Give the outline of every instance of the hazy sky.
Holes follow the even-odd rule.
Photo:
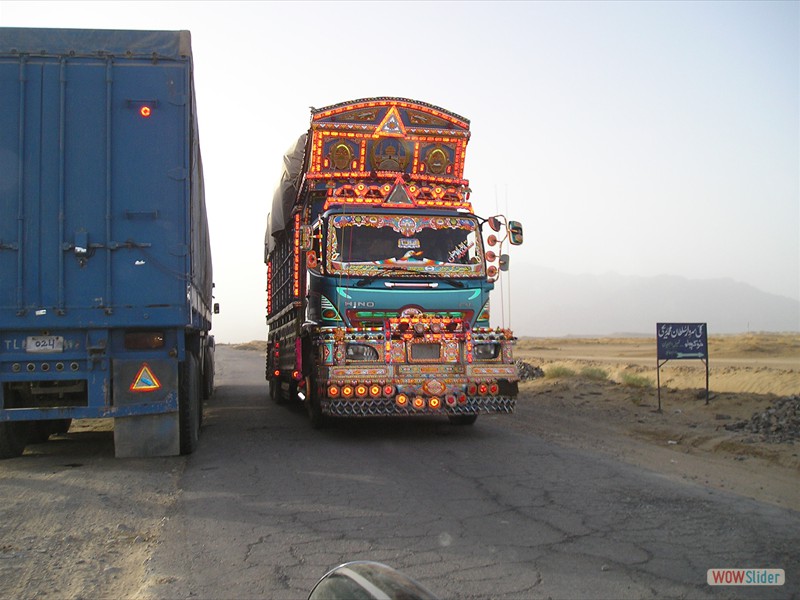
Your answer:
[[[211,2],[0,2],[0,26],[191,30],[200,128],[214,260],[216,299],[223,306],[213,325],[219,342],[265,338],[263,234],[284,151],[309,127],[309,109],[363,97],[402,96],[438,105],[472,120],[472,130],[465,168],[476,212],[485,217],[500,211],[525,224],[525,245],[511,250],[512,269],[530,263],[572,274],[677,275],[694,279],[731,278],[774,294],[800,299],[800,4],[796,2]],[[514,306],[524,305],[524,294],[547,294],[525,279],[523,270],[514,272]]]

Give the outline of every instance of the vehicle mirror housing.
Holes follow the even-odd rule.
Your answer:
[[[367,600],[390,599],[419,600],[437,600],[433,593],[411,578],[386,565],[370,561],[354,561],[339,566],[327,573],[316,585],[309,596],[309,600],[350,600],[356,598]]]
[[[505,272],[509,271],[509,264],[510,258],[508,254],[502,254],[499,258],[499,267],[500,271]]]
[[[493,231],[498,232],[501,230],[502,226],[501,222],[495,217],[492,217],[488,218],[487,222],[489,226]]]
[[[523,242],[523,232],[522,223],[515,221],[508,221],[509,240],[512,245],[521,245]]]

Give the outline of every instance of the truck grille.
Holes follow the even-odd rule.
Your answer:
[[[413,343],[410,347],[411,360],[417,361],[434,360],[440,360],[441,346],[437,343]]]

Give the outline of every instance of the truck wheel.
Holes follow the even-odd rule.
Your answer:
[[[30,423],[29,427],[28,440],[29,443],[43,443],[47,441],[51,435],[66,433],[70,428],[72,419],[59,419],[55,420],[34,421]]]
[[[478,415],[476,414],[469,415],[452,415],[448,417],[451,424],[460,426],[471,425],[475,423],[477,419]]]
[[[213,362],[209,357],[205,357],[202,372],[202,384],[203,392],[202,397],[205,399],[210,399],[213,394]]]
[[[319,399],[317,395],[313,384],[310,377],[308,375],[305,380],[306,384],[305,388],[306,396],[304,403],[307,412],[312,426],[315,429],[320,429],[325,425],[326,421],[325,417],[322,413]]]
[[[278,405],[282,405],[284,402],[281,391],[280,386],[280,379],[272,377],[269,381],[269,392],[271,400]]]
[[[52,434],[66,434],[69,430],[71,426],[72,419],[59,419],[51,421],[51,428]]]
[[[187,352],[185,360],[180,369],[179,404],[180,454],[185,455],[195,452],[199,438],[201,414],[200,383],[198,360],[193,353]]]
[[[20,422],[0,422],[0,458],[13,458],[22,455],[27,444],[29,431],[29,422],[22,421]]]

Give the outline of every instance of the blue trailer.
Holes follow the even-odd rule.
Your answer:
[[[67,430],[72,419],[114,418],[115,455],[119,457],[189,454],[196,448],[202,417],[202,400],[213,392],[212,267],[198,136],[190,32],[0,28],[0,384],[0,458],[19,456],[26,446]]]

